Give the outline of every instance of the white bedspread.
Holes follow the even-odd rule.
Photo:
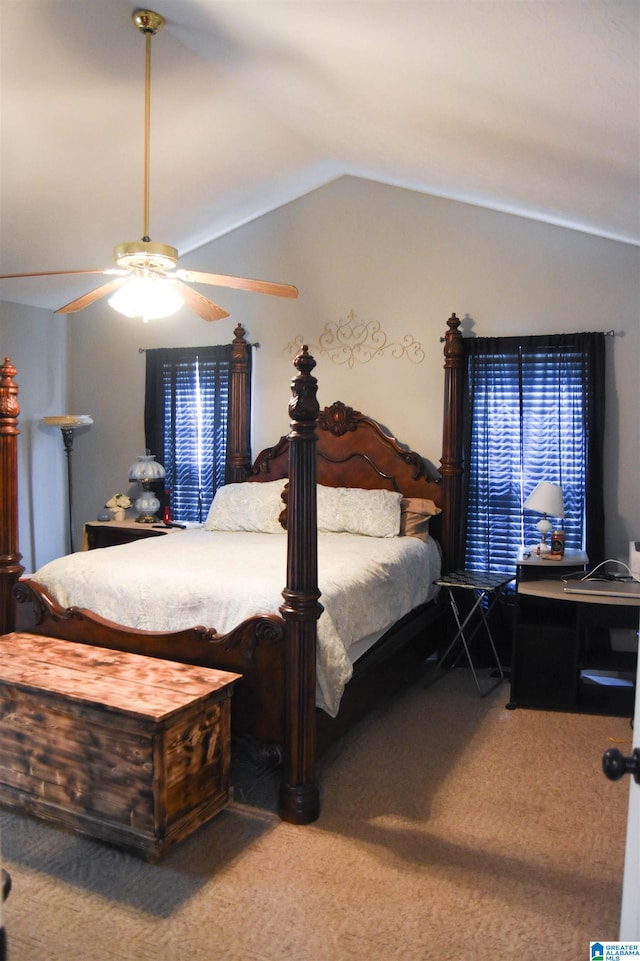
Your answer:
[[[76,553],[48,563],[32,575],[61,605],[83,607],[119,624],[151,631],[170,631],[204,625],[224,634],[254,613],[278,613],[286,580],[286,535],[241,532],[225,533],[194,529],[119,546]],[[411,609],[435,596],[433,582],[440,574],[439,550],[433,538],[425,543],[413,537],[378,538],[346,534],[318,534],[318,567],[323,611],[318,624],[318,705],[335,717],[343,690],[353,671],[348,650],[361,639],[373,634],[380,635]]]

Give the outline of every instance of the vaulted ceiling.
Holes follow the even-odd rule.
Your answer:
[[[152,40],[150,235],[187,252],[335,178],[349,174],[565,226],[640,245],[640,4],[634,0],[395,0],[285,0],[154,0],[150,6],[166,18],[166,27]],[[110,267],[114,244],[142,236],[144,40],[130,19],[138,5],[120,0],[15,0],[0,3],[0,273]],[[52,308],[87,289],[87,282],[37,280],[0,282],[0,299]]]

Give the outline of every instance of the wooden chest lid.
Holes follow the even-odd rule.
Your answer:
[[[235,683],[242,676],[224,671],[87,645],[21,632],[14,632],[0,637],[0,687],[9,684],[33,691],[42,691],[63,696],[70,700],[107,707],[132,716],[138,716],[159,721],[195,702],[203,700]]]

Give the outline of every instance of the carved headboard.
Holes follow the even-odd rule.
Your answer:
[[[401,492],[404,496],[429,498],[442,508],[442,486],[439,480],[429,478],[425,461],[415,452],[404,447],[393,437],[385,432],[375,420],[338,401],[320,411],[318,420],[317,441],[317,480],[321,485],[337,487],[381,488]],[[274,447],[264,449],[255,460],[250,480],[273,480],[287,477],[289,464],[289,440],[285,435]]]

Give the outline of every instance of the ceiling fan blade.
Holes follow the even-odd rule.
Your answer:
[[[114,279],[77,298],[53,312],[57,314],[62,313],[73,313],[81,310],[118,289],[122,286],[127,278],[123,276]]]
[[[173,281],[181,294],[184,298],[185,304],[194,312],[199,315],[202,319],[209,322],[224,319],[230,315],[216,304],[208,299],[179,280]]]
[[[0,274],[0,280],[9,279],[32,278],[54,276],[65,276],[88,274],[111,274],[116,272],[111,268],[106,269],[92,269],[68,271],[58,271],[38,272],[11,274]]]
[[[271,282],[205,272],[194,271],[187,269],[179,269],[174,272],[178,278],[189,282],[214,285],[290,298],[297,298],[299,292],[295,286]]]

